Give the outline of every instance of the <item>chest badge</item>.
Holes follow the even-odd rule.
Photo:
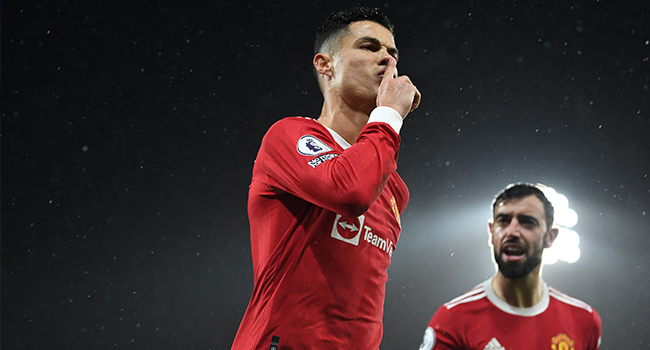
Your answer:
[[[399,211],[399,209],[396,202],[395,197],[391,197],[390,202],[391,208],[395,216],[400,227],[401,229],[401,219]]]
[[[574,350],[574,341],[567,335],[563,333],[561,333],[552,338],[552,346],[551,346],[553,350]]]

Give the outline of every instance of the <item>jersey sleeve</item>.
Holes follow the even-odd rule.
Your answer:
[[[381,122],[372,122],[364,126],[354,145],[344,150],[336,143],[328,130],[310,119],[300,118],[285,118],[272,126],[264,137],[256,162],[262,172],[268,176],[270,186],[276,191],[286,192],[311,203],[342,215],[358,216],[364,213],[379,196],[383,190],[389,177],[396,169],[400,137],[389,124]]]
[[[599,315],[594,308],[592,314],[593,318],[589,328],[585,343],[585,349],[590,350],[600,350],[601,341],[602,323],[601,319]]]
[[[419,350],[459,350],[463,349],[458,332],[454,326],[455,324],[451,312],[442,304],[433,316],[425,332],[422,344],[420,346]]]

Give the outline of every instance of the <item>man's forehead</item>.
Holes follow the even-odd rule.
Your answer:
[[[524,196],[526,197],[508,199],[501,201],[496,205],[495,210],[495,215],[502,213],[516,212],[519,214],[523,213],[531,215],[536,215],[544,216],[544,206],[541,200],[534,195]]]
[[[395,48],[395,43],[393,35],[390,30],[386,28],[380,24],[372,21],[359,21],[350,23],[349,28],[350,33],[346,36],[351,40],[356,40],[363,37],[371,37],[379,40],[381,44],[391,48]]]

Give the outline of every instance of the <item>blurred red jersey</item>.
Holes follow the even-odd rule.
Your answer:
[[[531,308],[519,308],[511,306],[497,296],[492,288],[490,279],[463,295],[441,306],[432,318],[426,331],[420,350],[441,350],[445,349],[464,350],[509,350],[513,349],[540,350],[599,350],[601,335],[601,319],[597,312],[586,303],[560,292],[545,284],[543,297],[541,302]]]
[[[254,275],[254,290],[233,345],[233,349],[269,349],[273,346],[283,349],[377,349],[381,341],[383,308],[388,267],[400,234],[400,216],[408,202],[408,189],[395,170],[399,146],[399,135],[387,123],[371,122],[364,127],[355,144],[351,146],[338,135],[312,119],[293,117],[283,119],[272,126],[263,139],[254,167],[248,205]]]

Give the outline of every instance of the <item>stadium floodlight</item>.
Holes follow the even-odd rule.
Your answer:
[[[555,210],[554,225],[559,230],[559,234],[552,247],[544,250],[543,261],[544,264],[553,264],[560,260],[570,263],[576,262],[580,257],[580,250],[579,245],[580,239],[579,234],[571,229],[578,223],[578,216],[576,212],[569,207],[569,202],[566,196],[560,194],[554,189],[550,187],[542,187],[540,186],[545,195],[553,205]]]

